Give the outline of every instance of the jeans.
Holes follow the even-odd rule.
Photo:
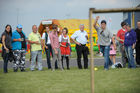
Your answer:
[[[45,48],[47,61],[48,69],[51,69],[51,62],[50,57],[51,57],[50,53],[51,53],[53,57],[53,54],[51,44],[47,44],[48,49]],[[57,60],[55,63],[55,69],[59,68],[58,67],[57,64]]]
[[[132,46],[125,46],[125,49],[128,60],[128,68],[136,68],[134,60],[133,51]]]
[[[42,70],[43,66],[42,68],[42,51],[40,50],[36,51],[31,51],[31,68],[29,68],[33,71],[35,67],[36,58],[37,56],[38,69],[38,70]]]
[[[7,67],[8,65],[9,53],[7,53],[6,53],[4,58],[3,56],[4,63],[3,67],[4,73],[7,73],[8,72]]]
[[[100,45],[100,50],[103,54],[105,63],[104,64],[104,69],[108,70],[109,69],[109,65],[112,65],[113,64],[112,61],[111,61],[109,56],[110,46],[104,46]]]

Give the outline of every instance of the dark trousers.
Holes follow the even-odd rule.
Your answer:
[[[50,56],[51,58],[50,53],[51,53],[53,57],[53,54],[51,44],[47,44],[48,48],[47,50],[45,47],[47,61],[48,69],[51,69],[51,65]],[[55,69],[58,69],[57,60],[55,63]]]
[[[83,53],[84,63],[84,69],[87,69],[88,67],[88,54],[86,48],[86,47],[87,46],[83,45],[78,46],[80,45],[76,45],[77,59],[78,68],[81,69],[82,69],[81,58],[81,57]]]
[[[138,46],[137,44],[136,47],[136,62],[139,66],[140,65],[140,45]]]
[[[7,67],[8,65],[9,53],[5,53],[5,56],[3,57],[4,63],[3,67],[4,73],[7,73],[8,72]]]
[[[64,69],[63,60],[65,57],[66,61],[67,69],[69,69],[69,57],[67,56],[62,56],[61,58],[62,64],[62,68]]]

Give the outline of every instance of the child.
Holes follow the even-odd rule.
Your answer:
[[[116,62],[116,49],[114,47],[113,42],[111,42],[110,49],[110,58],[113,62],[114,65]],[[114,36],[115,38],[115,35]]]
[[[69,62],[70,48],[70,42],[68,34],[67,36],[68,32],[68,29],[66,28],[65,27],[62,31],[62,35],[59,36],[59,40],[60,44],[61,56],[62,66],[64,69],[63,62],[63,58],[67,59],[66,60],[67,68],[69,70],[70,69],[69,66]]]

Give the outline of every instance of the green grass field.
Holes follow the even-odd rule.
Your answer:
[[[0,93],[90,93],[90,69],[86,70],[80,70],[76,68],[71,68],[71,70],[65,70],[63,71],[57,70],[53,72],[53,71],[45,69],[42,71],[34,71],[32,72],[27,69],[27,72],[18,72],[16,73],[12,71],[12,69],[9,70],[9,73],[5,74],[0,69]],[[134,69],[129,69],[125,68],[121,69],[110,69],[109,71],[105,71],[104,72],[103,67],[98,67],[98,69],[99,70],[95,71],[95,93],[140,93],[140,68]]]

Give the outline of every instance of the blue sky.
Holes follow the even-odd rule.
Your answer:
[[[22,24],[24,32],[28,35],[32,30],[31,28],[33,24],[39,25],[41,21],[41,20],[46,19],[88,19],[88,12],[90,7],[99,9],[110,8],[129,8],[137,6],[139,3],[140,5],[140,0],[0,0],[0,34],[4,31],[6,23],[12,25],[13,30],[15,30],[17,24]],[[120,27],[120,23],[122,20],[122,13],[119,13],[115,14],[97,14],[92,17],[99,15],[101,16],[101,19],[105,19],[107,20],[111,19],[112,21],[110,29],[114,31],[117,31]]]

